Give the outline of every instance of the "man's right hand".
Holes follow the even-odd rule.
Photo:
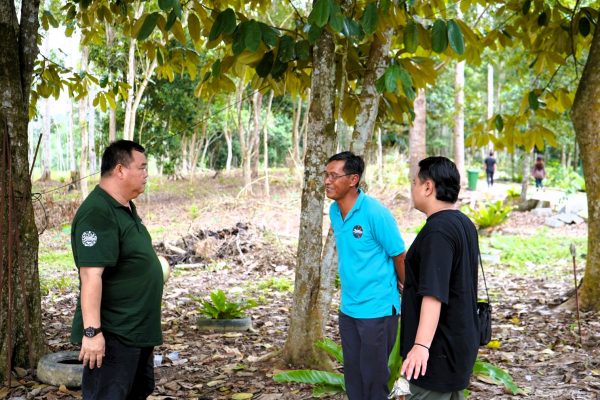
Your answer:
[[[103,359],[105,355],[105,339],[102,333],[100,333],[95,336],[91,338],[83,336],[81,350],[79,356],[79,360],[83,362],[84,367],[88,365],[90,369],[99,368],[102,366]]]

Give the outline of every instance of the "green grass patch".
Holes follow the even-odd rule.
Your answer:
[[[292,280],[285,277],[272,277],[258,283],[258,289],[263,290],[275,290],[279,292],[293,292],[294,288],[294,283]]]
[[[542,229],[535,235],[506,235],[494,234],[490,237],[480,237],[482,253],[493,253],[499,251],[501,264],[511,268],[515,273],[536,276],[541,273],[545,275],[554,275],[559,272],[559,268],[531,268],[532,265],[557,266],[570,265],[572,258],[569,249],[571,243],[575,243],[579,255],[587,252],[587,237],[557,236],[553,235],[546,229]]]
[[[50,272],[71,271],[75,270],[75,266],[72,253],[69,251],[49,251],[51,252],[39,253],[39,271]]]

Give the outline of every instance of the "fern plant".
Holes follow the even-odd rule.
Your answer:
[[[191,299],[200,303],[199,312],[208,318],[213,319],[234,319],[243,318],[246,316],[245,311],[257,305],[255,301],[251,299],[244,301],[237,302],[228,300],[226,294],[221,290],[216,290],[210,293],[210,300],[201,299],[194,296],[190,296]]]
[[[508,218],[509,214],[512,210],[512,206],[503,204],[499,199],[498,201],[487,204],[488,205],[480,206],[475,209],[469,206],[465,208],[466,213],[480,229],[483,229],[500,225],[502,223]]]

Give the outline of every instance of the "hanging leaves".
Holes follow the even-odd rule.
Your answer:
[[[361,19],[361,25],[365,33],[370,35],[374,33],[376,30],[378,20],[377,9],[377,5],[375,2],[371,2],[366,6],[365,10]]]
[[[213,25],[209,34],[209,41],[216,40],[222,33],[229,34],[233,33],[236,27],[236,18],[235,13],[232,9],[228,8],[220,13],[215,20]]]
[[[587,37],[590,33],[591,31],[591,25],[590,21],[586,16],[582,16],[579,20],[578,27],[579,32],[583,37]]]
[[[404,46],[407,52],[412,53],[416,51],[418,43],[418,29],[417,25],[414,20],[410,20],[405,27],[403,40]]]
[[[495,122],[495,126],[498,132],[502,132],[502,131],[504,127],[504,122],[502,117],[499,113],[498,115],[496,115],[494,122]]]
[[[285,35],[281,38],[280,42],[278,54],[278,60],[285,63],[293,60],[296,58],[295,47],[294,39],[287,35]]]
[[[256,72],[259,77],[264,78],[268,76],[273,66],[274,58],[274,54],[272,50],[266,53],[265,53],[263,57],[259,63],[256,67]]]
[[[329,24],[335,32],[341,32],[343,29],[344,21],[344,17],[341,10],[340,6],[334,1],[331,2],[331,7],[329,20]]]
[[[448,31],[447,26],[444,20],[438,18],[435,22],[432,29],[432,48],[434,52],[440,53],[444,52],[448,46]]]
[[[198,42],[200,39],[200,22],[198,17],[196,14],[191,12],[188,16],[188,30],[191,38],[194,42]]]
[[[141,41],[144,40],[150,36],[156,26],[157,20],[159,16],[158,12],[153,12],[153,13],[146,15],[136,38]]]
[[[327,23],[329,19],[331,11],[332,5],[333,0],[317,0],[314,4],[313,8],[308,18],[308,22],[315,25],[320,28],[324,27]]]
[[[463,34],[460,27],[456,21],[452,19],[448,21],[448,39],[451,47],[458,55],[462,55],[465,51]]]
[[[537,110],[539,107],[540,106],[539,99],[535,92],[533,91],[531,91],[528,96],[529,107],[533,110]]]

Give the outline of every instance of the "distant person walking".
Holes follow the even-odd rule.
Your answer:
[[[546,176],[545,165],[544,167],[544,162],[541,156],[537,156],[536,161],[532,170],[532,176],[534,177],[535,181],[535,185],[538,190],[543,188],[543,180]]]
[[[494,157],[494,152],[490,151],[488,156],[484,161],[486,173],[486,178],[488,187],[492,187],[494,182],[494,174],[496,170],[496,165],[497,163],[495,158]]]

